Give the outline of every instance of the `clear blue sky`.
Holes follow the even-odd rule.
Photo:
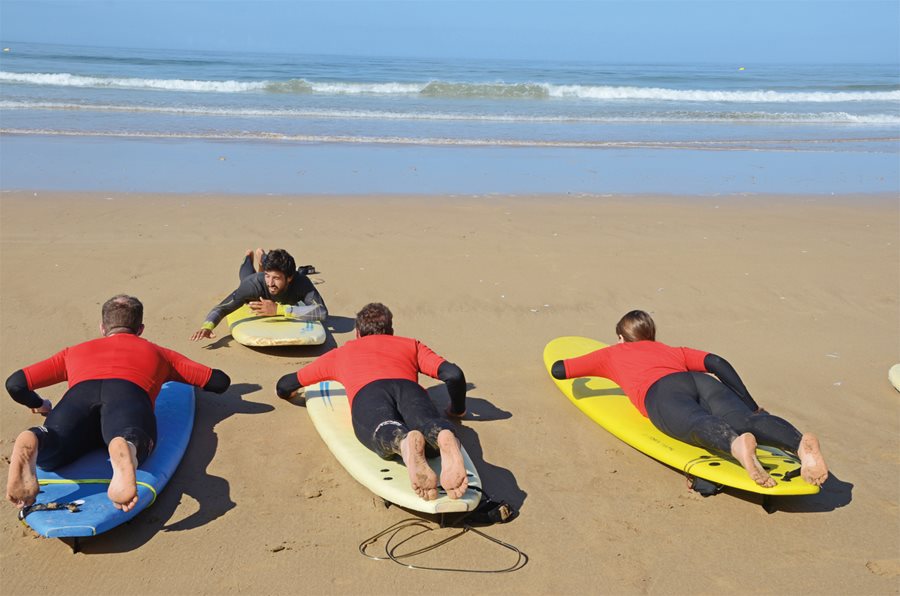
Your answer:
[[[8,43],[16,41],[150,48],[392,56],[582,60],[609,62],[703,62],[754,63],[772,62],[867,63],[899,63],[900,57],[900,1],[843,0],[839,1],[745,0],[685,1],[506,1],[356,1],[192,0],[70,0],[64,1],[0,0],[0,39]]]

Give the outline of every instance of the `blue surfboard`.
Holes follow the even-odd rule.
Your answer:
[[[129,521],[152,504],[176,470],[189,442],[194,422],[195,402],[194,387],[185,384],[171,382],[163,385],[155,403],[157,422],[157,443],[155,449],[137,471],[136,477],[139,500],[135,507],[127,512],[116,509],[107,496],[108,485],[113,474],[106,449],[98,449],[69,464],[51,472],[38,468],[37,475],[41,490],[35,504],[57,503],[61,504],[74,503],[78,506],[31,511],[23,521],[42,536],[60,538],[94,536]]]

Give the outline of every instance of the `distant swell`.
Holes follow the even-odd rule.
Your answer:
[[[887,101],[900,101],[900,89],[872,91],[803,91],[791,92],[768,90],[742,90],[738,91],[675,89],[650,87],[587,85],[556,85],[548,83],[487,83],[432,81],[425,83],[405,83],[395,82],[381,83],[309,81],[301,78],[284,81],[213,81],[170,79],[110,78],[77,75],[66,73],[16,73],[2,71],[0,75],[0,82],[49,86],[148,89],[195,92],[232,93],[260,92],[296,94],[351,95],[414,95],[437,98],[465,98],[543,100],[554,98],[619,102],[626,101],[754,103],[821,103]]]

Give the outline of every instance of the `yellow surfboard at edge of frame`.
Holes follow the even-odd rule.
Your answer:
[[[806,482],[798,474],[800,463],[797,458],[778,449],[761,445],[757,450],[758,459],[777,483],[775,487],[765,488],[756,484],[736,460],[719,456],[701,448],[689,445],[666,435],[654,427],[652,423],[637,410],[618,385],[608,379],[600,377],[586,377],[563,380],[552,379],[565,396],[585,414],[616,437],[645,454],[686,474],[702,478],[714,483],[760,494],[778,496],[817,494],[820,488]],[[583,337],[570,336],[554,339],[548,343],[543,352],[544,363],[549,373],[554,362],[587,354],[608,346],[598,341]]]

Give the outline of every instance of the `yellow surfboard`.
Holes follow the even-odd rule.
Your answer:
[[[481,499],[481,481],[473,463],[465,450],[461,448],[468,479],[468,489],[460,499],[452,499],[440,488],[437,500],[427,501],[416,495],[411,486],[407,469],[399,459],[385,460],[370,450],[357,439],[352,426],[350,408],[345,388],[335,381],[325,381],[305,388],[306,409],[314,425],[329,449],[354,479],[387,502],[412,510],[432,514],[465,512],[475,510]],[[441,470],[439,457],[434,457],[427,460],[439,479]]]
[[[311,345],[320,345],[326,341],[326,330],[320,321],[301,321],[281,316],[261,316],[254,313],[248,305],[244,305],[226,316],[226,321],[230,328],[233,339],[244,346],[261,347]]]
[[[736,460],[721,457],[701,448],[692,446],[672,438],[659,431],[633,405],[618,386],[610,380],[600,377],[585,377],[560,381],[553,379],[561,391],[582,411],[612,434],[638,450],[688,475],[698,477],[717,484],[771,496],[816,494],[820,488],[804,481],[799,474],[800,463],[797,458],[778,449],[761,445],[757,450],[758,459],[777,483],[775,487],[765,488],[756,484]],[[548,372],[557,360],[573,358],[606,347],[603,343],[587,338],[570,336],[554,339],[544,348],[543,359]]]

